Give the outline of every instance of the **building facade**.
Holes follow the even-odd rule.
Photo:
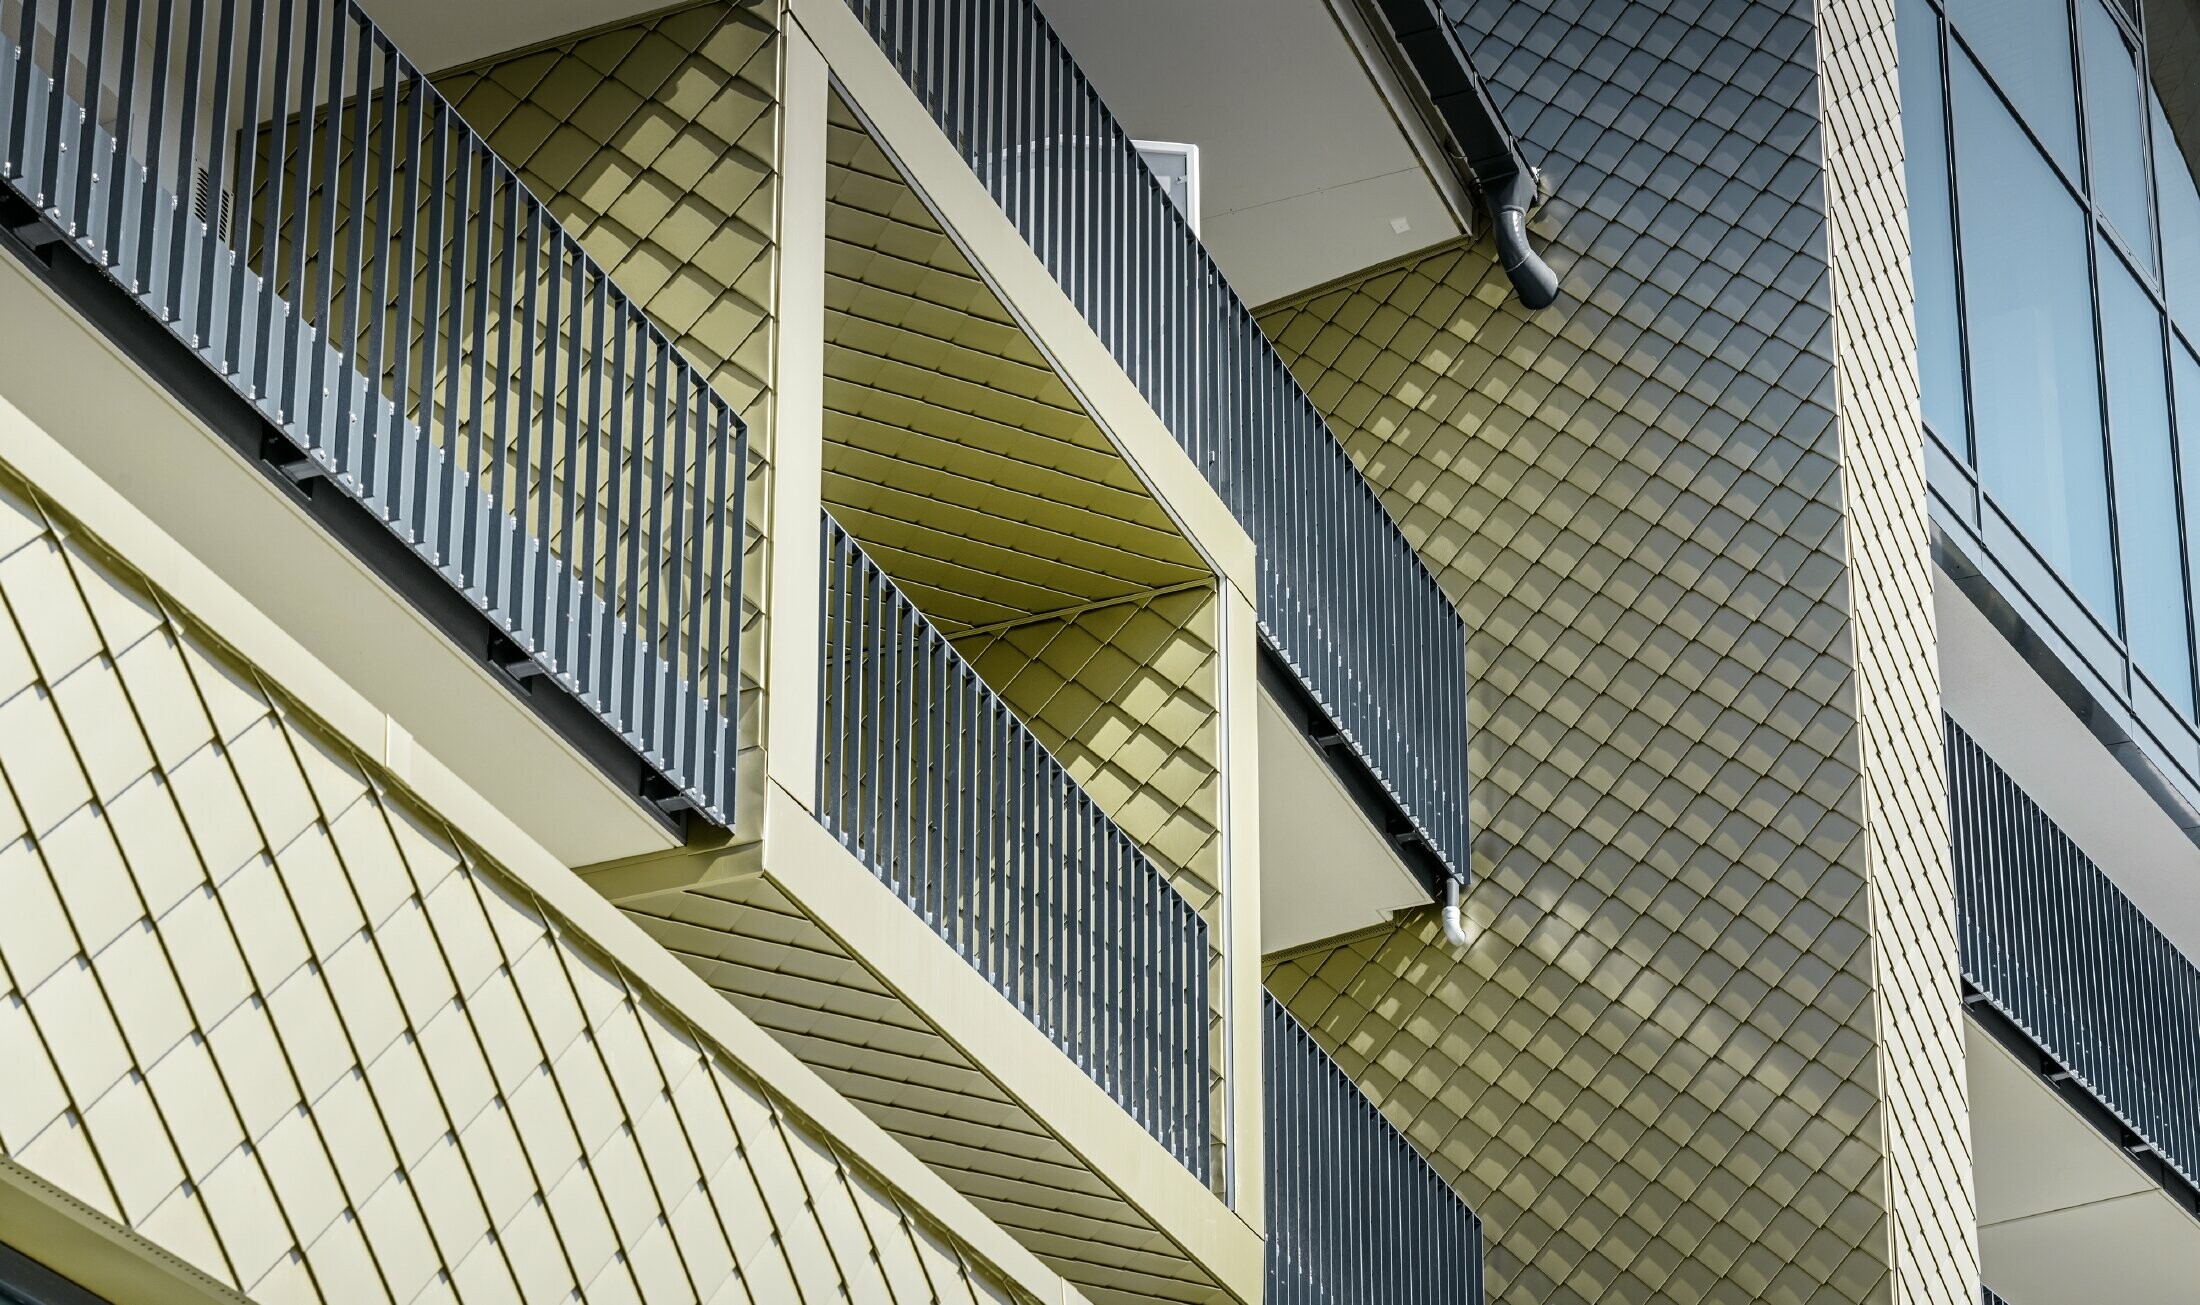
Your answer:
[[[1918,1302],[2189,1302],[2200,1292],[2200,549],[2200,86],[2200,15],[2184,0],[1210,0],[554,0],[0,0],[0,1301]]]

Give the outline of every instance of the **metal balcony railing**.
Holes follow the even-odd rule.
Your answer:
[[[2200,1013],[2200,972],[1952,719],[1945,722],[1962,971],[1979,998],[1998,1011],[2186,1183],[2200,1187]]]
[[[0,174],[71,250],[121,286],[288,441],[277,457],[295,480],[327,479],[369,510],[512,641],[494,655],[516,676],[553,681],[624,739],[670,787],[666,805],[686,805],[722,825],[733,817],[731,705],[739,690],[745,423],[364,13],[349,0],[6,0],[0,57]]]
[[[818,813],[825,826],[1203,1182],[1211,1165],[1208,943],[1205,921],[837,522],[825,515]]]
[[[1484,1296],[1482,1226],[1479,1218],[1272,994],[1264,993],[1267,1187],[1266,1298],[1268,1305],[1479,1305]]]
[[[1390,800],[1416,840],[1451,873],[1465,876],[1469,853],[1466,643],[1460,616],[1032,0],[848,0],[853,11],[1252,537],[1258,552],[1260,629],[1269,648],[1291,671]]]

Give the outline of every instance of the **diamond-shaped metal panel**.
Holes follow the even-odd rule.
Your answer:
[[[1532,225],[1564,285],[1557,309],[1524,314],[1485,246],[1445,246],[1268,310],[1265,325],[1468,618],[1480,882],[1467,901],[1474,943],[1450,954],[1433,914],[1273,966],[1271,987],[1464,1191],[1489,1225],[1492,1298],[1543,1302],[1962,1300],[1977,1292],[1933,652],[1890,9],[1885,3],[1453,3],[1465,44],[1556,195]]]
[[[1013,1290],[927,1218],[886,1189],[780,1096],[443,821],[156,590],[5,472],[0,475],[0,1049],[0,1155],[228,1289],[262,1301],[756,1300],[1007,1301]]]

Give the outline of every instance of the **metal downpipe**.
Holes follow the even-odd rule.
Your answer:
[[[1532,171],[1521,167],[1500,181],[1483,185],[1483,199],[1493,225],[1493,233],[1502,266],[1523,306],[1534,311],[1550,306],[1557,299],[1559,284],[1555,272],[1533,248],[1527,235],[1526,218],[1536,196],[1536,180]]]

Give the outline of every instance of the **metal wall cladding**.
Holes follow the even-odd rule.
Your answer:
[[[735,743],[728,737],[739,686],[747,426],[741,415],[358,7],[329,0],[281,0],[253,6],[61,0],[24,6],[0,79],[0,164],[9,184],[292,443],[291,475],[325,477],[366,508],[510,638],[499,660],[580,700],[693,808],[717,824],[731,824]],[[111,125],[82,110],[91,101],[115,105]],[[203,216],[180,198],[207,187]]]
[[[1263,324],[1466,616],[1474,708],[1479,882],[1466,901],[1474,943],[1452,955],[1431,913],[1271,968],[1271,987],[1475,1206],[1489,1227],[1492,1295],[1541,1302],[1968,1300],[1970,1226],[1961,1057],[1936,741],[1938,718],[1908,324],[1891,14],[1884,5],[1476,1],[1451,7],[1471,54],[1555,195],[1531,225],[1563,283],[1557,309],[1524,314],[1486,246],[1437,249],[1264,311]],[[1917,1112],[1939,1122],[1913,1144],[1914,1175],[1889,1172],[1893,1109],[1881,1065],[1913,1052]],[[1873,892],[1914,892],[1922,923],[1874,932]],[[1889,1022],[1904,1001],[1935,1008],[1913,1029]]]
[[[321,726],[261,669],[233,659],[218,638],[6,473],[0,480],[0,846],[0,1155],[228,1288],[259,1301],[669,1299],[1005,1301],[1015,1292],[921,1210],[890,1193],[766,1084],[454,828]]]
[[[2185,1181],[2200,1187],[2200,1033],[2200,971],[1952,719],[1946,723],[1963,977]]]
[[[860,859],[1203,1182],[1211,1174],[1209,946],[1205,921],[977,672],[829,514],[824,517],[818,818]]]
[[[1267,1137],[1266,1305],[1481,1305],[1484,1295],[1482,1225],[1462,1199],[1272,995],[1265,993],[1264,1081]]]
[[[555,217],[750,424],[749,459],[735,474],[760,496],[769,482],[775,428],[770,372],[776,325],[771,309],[777,264],[779,44],[769,16],[750,6],[715,0],[437,76],[435,84]],[[763,571],[770,514],[746,514],[741,545],[738,636],[749,649],[762,647],[765,625]],[[762,746],[761,656],[741,660],[733,730],[744,755]]]
[[[1463,878],[1469,861],[1466,682],[1459,615],[1336,439],[1032,0],[887,4],[849,0],[880,46],[1254,540],[1260,569],[1257,605],[1263,638],[1338,726],[1351,750],[1388,794],[1408,832]]]

